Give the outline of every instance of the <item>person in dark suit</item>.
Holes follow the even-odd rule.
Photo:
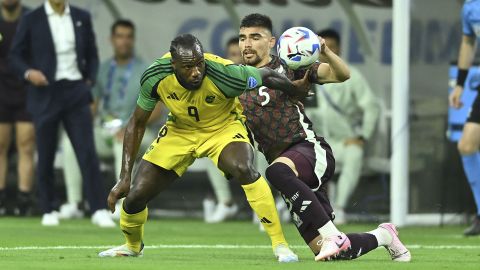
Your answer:
[[[58,202],[54,187],[54,174],[53,165],[58,139],[59,124],[62,123],[73,145],[83,176],[83,188],[92,212],[92,222],[102,227],[111,227],[115,225],[106,209],[106,195],[100,174],[98,158],[94,148],[92,116],[89,105],[92,101],[91,87],[95,80],[98,68],[98,55],[90,15],[85,11],[70,5],[64,0],[49,0],[23,17],[19,25],[9,54],[10,62],[14,71],[30,83],[27,89],[27,109],[32,115],[35,128],[38,153],[37,178],[40,203],[43,212],[42,225],[54,226],[59,224],[57,208]]]

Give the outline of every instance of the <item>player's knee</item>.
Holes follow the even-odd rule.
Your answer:
[[[279,175],[281,175],[280,170],[282,167],[280,163],[273,163],[272,165],[268,166],[266,170],[265,171],[265,175],[267,179],[271,182],[278,178]]]
[[[238,179],[243,182],[243,181],[247,181],[251,183],[256,180],[259,176],[259,175],[257,171],[254,167],[252,163],[248,162],[238,162],[234,164],[233,163],[231,174],[237,179]]]
[[[33,154],[34,150],[34,140],[32,139],[33,140],[24,141],[20,143],[17,144],[17,148],[20,155],[29,155]]]
[[[276,188],[280,190],[283,185],[284,187],[284,183],[283,183],[287,178],[293,174],[293,172],[289,166],[280,162],[276,162],[271,165],[266,169],[265,174],[266,177],[271,184]]]
[[[465,140],[460,140],[457,146],[458,150],[461,155],[468,155],[472,154],[478,150],[478,147],[477,147],[473,144]]]
[[[132,214],[133,213],[137,213],[146,208],[147,202],[144,197],[135,192],[132,192],[126,197],[123,203],[124,210],[128,213]]]

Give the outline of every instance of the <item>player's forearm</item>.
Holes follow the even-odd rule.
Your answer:
[[[322,59],[323,59],[329,64],[330,70],[329,69],[330,75],[330,80],[334,80],[336,82],[342,82],[348,80],[350,77],[350,71],[347,64],[337,55],[334,53],[327,47],[324,53],[322,53]],[[321,78],[325,76],[322,74],[317,74],[319,78]]]
[[[134,115],[130,119],[126,127],[124,138],[123,146],[122,159],[122,164],[120,176],[120,179],[130,179],[131,174],[136,157],[146,128],[146,120],[137,118],[134,112]]]
[[[295,85],[284,75],[269,68],[259,68],[262,77],[263,85],[264,86],[269,88],[278,90],[283,91],[289,94],[293,95],[295,94],[297,90]]]
[[[458,62],[458,68],[461,69],[469,69],[472,64],[474,56],[476,49],[476,41],[475,37],[472,37],[464,35],[462,38],[462,40],[459,53]]]

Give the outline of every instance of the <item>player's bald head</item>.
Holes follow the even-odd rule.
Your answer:
[[[178,36],[171,42],[170,49],[171,56],[174,61],[179,60],[186,59],[190,60],[199,57],[203,57],[203,48],[201,42],[194,36],[190,34],[183,34]]]

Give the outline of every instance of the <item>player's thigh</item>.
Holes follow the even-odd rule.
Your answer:
[[[167,189],[179,176],[174,171],[163,168],[145,160],[140,160],[139,167],[133,179],[133,185],[125,201],[128,208],[136,208],[137,205],[145,205],[159,193]]]
[[[180,177],[195,160],[194,151],[196,144],[195,140],[197,136],[195,133],[180,130],[171,125],[165,125],[160,130],[157,139],[154,140],[148,148],[142,158],[143,159],[167,170],[173,170]]]
[[[12,130],[12,126],[14,126],[10,123],[8,123],[0,122],[0,154],[3,154],[7,152],[10,144],[11,142]]]
[[[249,140],[245,126],[239,121],[235,121],[221,131],[217,133],[210,139],[205,142],[203,146],[199,149],[202,153],[205,152],[208,157],[216,164],[219,169],[225,173],[227,177],[233,177],[239,180],[244,185],[243,181],[249,182],[255,180],[259,177],[258,173],[254,166],[254,152]],[[202,150],[203,148],[207,150]]]
[[[458,146],[460,153],[465,154],[470,154],[475,152],[479,150],[480,144],[480,123],[472,122],[467,122],[464,127],[462,136],[459,142]]]
[[[465,126],[464,125],[462,136],[458,144],[458,148],[459,152],[463,155],[468,155],[473,153],[479,150],[480,144],[480,95],[476,97],[476,98],[470,109],[470,110]]]
[[[304,141],[293,145],[283,152],[273,163],[280,162],[290,167],[297,177],[311,188],[318,188],[319,178],[315,173],[315,168],[316,158],[315,147],[314,143]]]
[[[34,149],[35,141],[35,136],[34,127],[32,122],[18,122],[15,124],[16,136],[16,141],[17,147],[19,150],[19,152],[29,152],[33,153]]]
[[[258,178],[258,173],[254,165],[254,153],[252,148],[250,144],[245,142],[229,142],[223,149],[218,159],[218,168],[225,173],[232,176],[237,179],[241,181],[245,178],[249,179]]]

